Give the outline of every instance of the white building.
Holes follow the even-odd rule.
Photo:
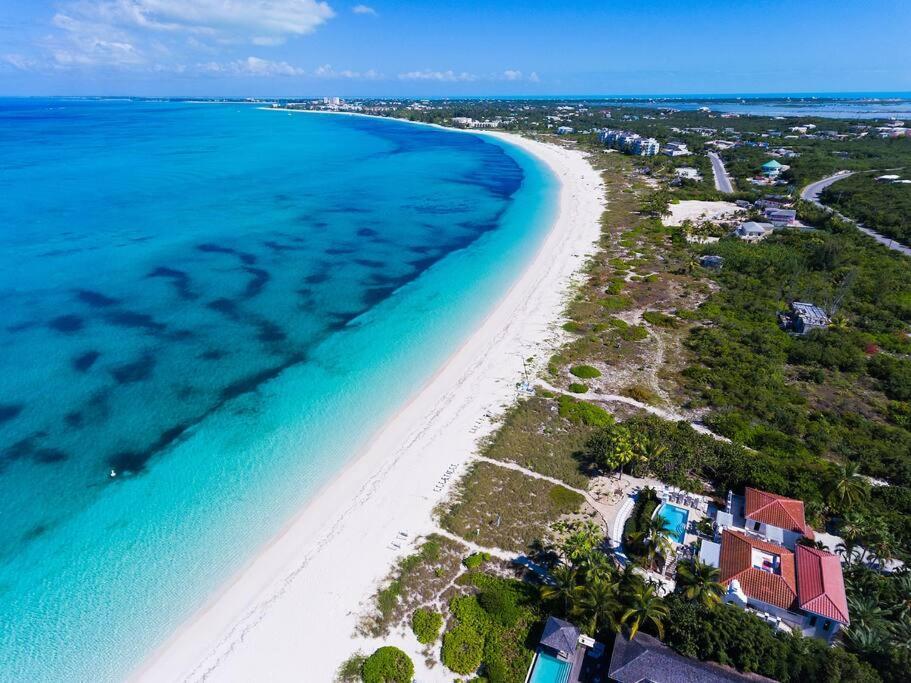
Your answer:
[[[690,155],[691,153],[688,149],[685,143],[677,141],[672,141],[667,143],[664,147],[662,154],[673,157],[680,156]]]

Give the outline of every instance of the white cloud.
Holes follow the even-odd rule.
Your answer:
[[[304,69],[294,66],[284,61],[272,61],[253,56],[225,63],[215,62],[196,64],[196,71],[211,74],[229,74],[266,77],[285,76],[302,76],[307,74]]]
[[[505,80],[512,81],[521,80],[523,75],[521,71],[517,70],[508,69],[503,72],[503,77]]]
[[[475,81],[479,79],[476,75],[466,72],[461,72],[457,73],[452,70],[443,71],[421,70],[401,73],[397,76],[401,80],[436,81],[445,82],[454,82],[459,81],[464,82]]]
[[[532,71],[528,78],[529,81],[535,83],[539,83],[540,79],[537,73]]]
[[[9,53],[7,54],[0,55],[0,63],[8,65],[16,69],[24,71],[29,71],[39,67],[39,63],[27,56],[17,53]]]
[[[184,31],[213,35],[250,37],[303,35],[311,32],[334,16],[334,12],[327,2],[316,0],[260,0],[253,2],[246,0],[74,0],[63,5],[57,17],[71,17],[124,28],[134,27],[162,31]]]
[[[383,78],[382,74],[373,69],[361,72],[347,69],[343,70],[337,70],[327,63],[318,67],[312,74],[318,78],[329,79],[350,79],[373,80],[378,80]]]
[[[352,12],[356,14],[367,15],[372,15],[376,17],[377,13],[375,9],[367,5],[362,4],[358,4],[352,8]]]
[[[335,15],[330,5],[323,0],[63,0],[52,20],[55,30],[39,43],[51,57],[52,63],[59,67],[100,66],[161,70],[173,69],[191,52],[216,52],[240,45],[276,46],[291,38],[311,33]]]

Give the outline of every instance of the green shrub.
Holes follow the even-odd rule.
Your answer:
[[[588,392],[589,389],[588,386],[583,383],[574,382],[569,385],[568,390],[573,393],[582,394]]]
[[[627,341],[640,341],[646,339],[648,336],[648,332],[645,327],[638,325],[634,325],[620,330],[619,334],[621,338]]]
[[[653,405],[660,403],[660,397],[652,390],[642,385],[632,385],[625,388],[621,391],[623,395],[646,404]]]
[[[479,668],[482,660],[485,636],[491,626],[490,615],[482,608],[476,596],[463,596],[455,598],[449,603],[456,625],[444,634],[441,656],[444,665],[452,671],[462,674],[471,674]]]
[[[424,608],[419,608],[412,614],[412,629],[418,640],[422,644],[428,644],[434,642],[438,636],[443,624],[443,617],[440,613]]]
[[[493,583],[481,592],[478,597],[478,602],[490,616],[493,621],[507,628],[514,627],[520,616],[520,608],[518,602],[519,597],[515,590],[506,582]]]
[[[672,328],[676,326],[677,322],[674,317],[657,311],[647,311],[643,313],[643,319],[651,324],[656,326]]]
[[[411,683],[414,675],[414,665],[406,653],[396,647],[386,646],[380,648],[364,661],[362,671],[362,678],[365,683]]]
[[[490,554],[486,552],[477,552],[470,555],[463,560],[465,567],[471,571],[479,569],[484,563],[489,561],[491,558]]]
[[[572,333],[583,333],[585,330],[583,326],[576,322],[572,321],[567,321],[569,322],[564,323],[562,327],[565,331]]]
[[[377,605],[381,613],[385,616],[391,613],[396,607],[401,590],[401,581],[395,580],[387,587],[379,592],[377,599]]]
[[[610,425],[614,423],[613,417],[606,411],[598,406],[583,401],[577,400],[565,395],[560,395],[558,399],[559,411],[560,416],[576,424],[581,423],[591,426],[602,427]]]
[[[623,295],[607,295],[599,300],[598,302],[607,312],[616,312],[629,309],[633,305],[633,301],[629,296]]]
[[[554,504],[564,509],[575,510],[583,503],[584,499],[581,495],[571,490],[559,485],[554,485],[547,494]]]
[[[355,653],[342,663],[336,673],[336,683],[360,683],[362,679],[363,666],[366,658],[362,653]]]
[[[600,377],[601,373],[598,369],[588,365],[578,365],[570,368],[570,373],[579,378],[584,379],[591,379]]]

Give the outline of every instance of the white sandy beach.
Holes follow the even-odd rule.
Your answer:
[[[366,450],[325,488],[199,613],[146,661],[132,678],[143,681],[331,681],[338,665],[356,650],[368,652],[382,643],[353,637],[358,617],[397,557],[408,554],[417,538],[435,530],[431,511],[445,496],[475,450],[478,439],[493,429],[488,414],[496,416],[515,399],[515,384],[522,377],[522,359],[533,356],[542,364],[561,338],[559,323],[573,275],[596,246],[603,207],[601,179],[580,152],[504,134],[490,133],[522,147],[547,163],[561,180],[558,219],[536,257],[482,325],[403,409],[376,435]],[[414,644],[397,637],[383,642],[403,645],[414,657],[418,681],[451,680],[454,676],[440,665],[428,672]],[[456,474],[440,487],[448,470]],[[400,532],[408,536],[394,548]]]

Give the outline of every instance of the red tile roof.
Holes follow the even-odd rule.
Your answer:
[[[801,501],[747,487],[745,491],[745,517],[766,524],[800,533],[813,540],[814,534],[812,528],[807,525],[805,518],[804,505]]]
[[[798,545],[796,549],[796,555],[798,586],[798,603],[801,609],[823,616],[846,625],[850,623],[841,563],[838,557],[830,553],[814,548]]]
[[[797,594],[794,556],[791,551],[781,546],[755,539],[737,531],[725,529],[722,535],[720,561],[720,581],[726,585],[736,578],[746,596],[791,611],[796,605]],[[776,574],[755,568],[752,561],[752,552],[754,548],[780,557],[780,573]]]

